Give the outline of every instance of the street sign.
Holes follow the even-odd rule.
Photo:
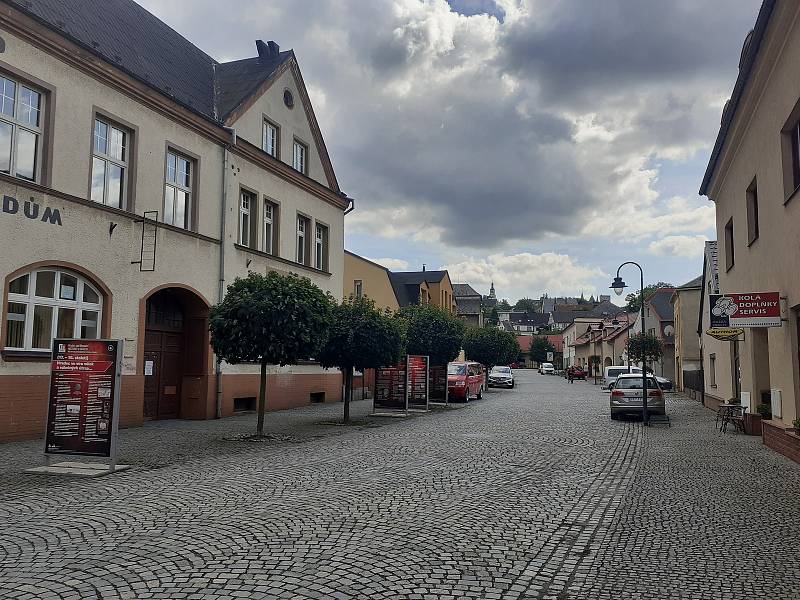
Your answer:
[[[554,358],[554,353],[550,351],[548,351],[547,354],[547,361],[549,362],[553,362]]]
[[[753,292],[737,294],[711,295],[709,304],[711,328],[770,327],[781,327],[780,296],[778,292]]]
[[[737,341],[746,331],[742,328],[713,327],[706,330],[706,334],[716,339],[723,341]]]
[[[111,457],[114,464],[116,449],[116,435],[119,412],[120,388],[121,342],[110,340],[55,339],[53,343],[45,453],[106,457]]]

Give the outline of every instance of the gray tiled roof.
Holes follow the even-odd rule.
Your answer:
[[[670,300],[676,288],[660,288],[653,293],[647,301],[648,304],[650,304],[662,321],[670,321],[674,320],[674,307],[670,301]]]
[[[480,314],[481,310],[481,300],[480,296],[476,297],[463,297],[455,297],[458,314],[466,315],[469,314]]]
[[[453,289],[454,297],[458,298],[459,297],[476,296],[480,297],[480,294],[469,284],[465,284],[457,283],[452,285]]]
[[[687,289],[702,288],[702,280],[703,278],[701,274],[695,278],[689,281],[678,287],[678,289]]]
[[[399,305],[402,307],[417,304],[419,301],[419,286],[424,282],[434,283],[439,282],[447,275],[447,270],[440,271],[395,272],[389,272],[389,277]]]
[[[2,0],[161,93],[210,120],[221,122],[226,114],[241,102],[284,61],[294,54],[290,51],[273,56],[224,63],[219,63],[149,12],[132,0]]]

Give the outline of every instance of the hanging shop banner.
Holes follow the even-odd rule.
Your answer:
[[[429,370],[429,397],[431,402],[448,402],[447,369],[446,365],[438,366],[431,366]]]
[[[420,356],[410,355],[406,357],[407,371],[407,382],[408,408],[421,409],[427,409],[429,400],[429,356]]]
[[[778,292],[753,292],[753,293],[710,295],[710,324],[712,328],[770,327],[781,327],[780,296]]]
[[[121,342],[114,340],[91,340],[55,339],[53,343],[49,400],[45,453],[110,457],[114,456],[119,407],[121,353]]]
[[[375,391],[373,399],[373,410],[407,410],[406,375],[406,364],[390,367],[375,369]]]
[[[706,329],[706,334],[721,341],[735,341],[740,339],[740,337],[744,335],[745,331],[743,328],[726,328],[717,327],[713,328]]]

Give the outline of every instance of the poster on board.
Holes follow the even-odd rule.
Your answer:
[[[407,410],[406,377],[406,366],[404,364],[391,367],[379,368],[375,370],[375,391],[373,399],[373,411],[382,410]]]
[[[408,405],[409,409],[428,410],[429,394],[429,356],[410,355],[406,357],[407,370],[407,383]]]
[[[53,343],[45,450],[45,454],[61,454],[106,457],[113,457],[116,449],[116,434],[119,410],[121,341],[112,340],[55,339]]]

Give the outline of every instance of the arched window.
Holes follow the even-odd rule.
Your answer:
[[[97,288],[78,274],[65,270],[45,268],[28,273],[12,280],[9,287],[4,346],[8,350],[50,351],[53,338],[68,338],[99,339],[101,326],[103,299]]]

